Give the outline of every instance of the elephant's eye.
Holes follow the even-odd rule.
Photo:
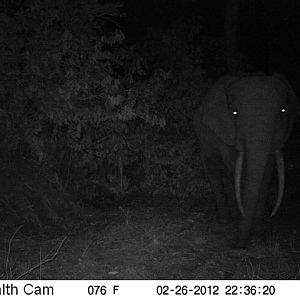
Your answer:
[[[281,109],[281,113],[285,113],[286,112],[286,108],[282,107]]]

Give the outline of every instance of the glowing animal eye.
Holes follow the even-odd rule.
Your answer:
[[[237,115],[238,113],[235,109],[232,113],[233,115]]]
[[[281,108],[281,112],[284,113],[286,112],[286,109],[285,108]]]

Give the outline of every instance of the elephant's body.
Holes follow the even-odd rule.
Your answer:
[[[276,157],[290,133],[297,110],[297,100],[287,81],[280,75],[270,76],[256,75],[239,77],[227,76],[220,79],[211,87],[194,117],[194,127],[200,142],[202,159],[217,205],[219,219],[223,220],[228,218],[229,209],[232,205],[227,202],[237,197],[240,201],[239,206],[242,214],[240,222],[237,247],[245,247],[251,232],[262,216]],[[242,197],[238,194],[242,191]]]

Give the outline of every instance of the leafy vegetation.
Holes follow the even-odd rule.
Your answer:
[[[117,204],[129,193],[143,189],[153,192],[167,192],[182,198],[193,193],[197,187],[193,163],[194,141],[190,123],[192,113],[206,87],[203,79],[202,54],[199,42],[201,23],[197,18],[185,24],[174,23],[158,33],[149,31],[144,40],[138,45],[129,45],[124,44],[125,37],[117,22],[122,8],[120,3],[99,4],[95,1],[50,1],[30,1],[15,11],[1,15],[1,91],[2,157],[8,157],[10,162],[20,159],[28,166],[43,170],[47,173],[49,185],[55,186],[58,194],[62,193],[64,197],[45,197],[50,191],[39,192],[40,202],[52,219],[57,215],[52,211],[61,211],[61,207],[74,207],[91,203],[101,207],[108,198]],[[28,209],[28,201],[18,209],[9,205],[12,211]],[[32,188],[36,193],[42,184],[38,179]],[[14,188],[19,187],[21,194],[23,189],[17,181],[13,183]],[[10,193],[8,204],[15,197]],[[11,163],[5,166],[11,171]],[[20,173],[22,169],[10,174]],[[36,215],[38,210],[33,209]]]

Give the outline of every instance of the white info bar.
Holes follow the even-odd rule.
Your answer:
[[[24,280],[20,281],[6,280],[0,281],[0,299],[28,299],[32,298],[41,299],[41,298],[54,299],[139,299],[144,300],[149,299],[235,299],[277,299],[300,300],[300,281],[296,280],[201,280]]]

